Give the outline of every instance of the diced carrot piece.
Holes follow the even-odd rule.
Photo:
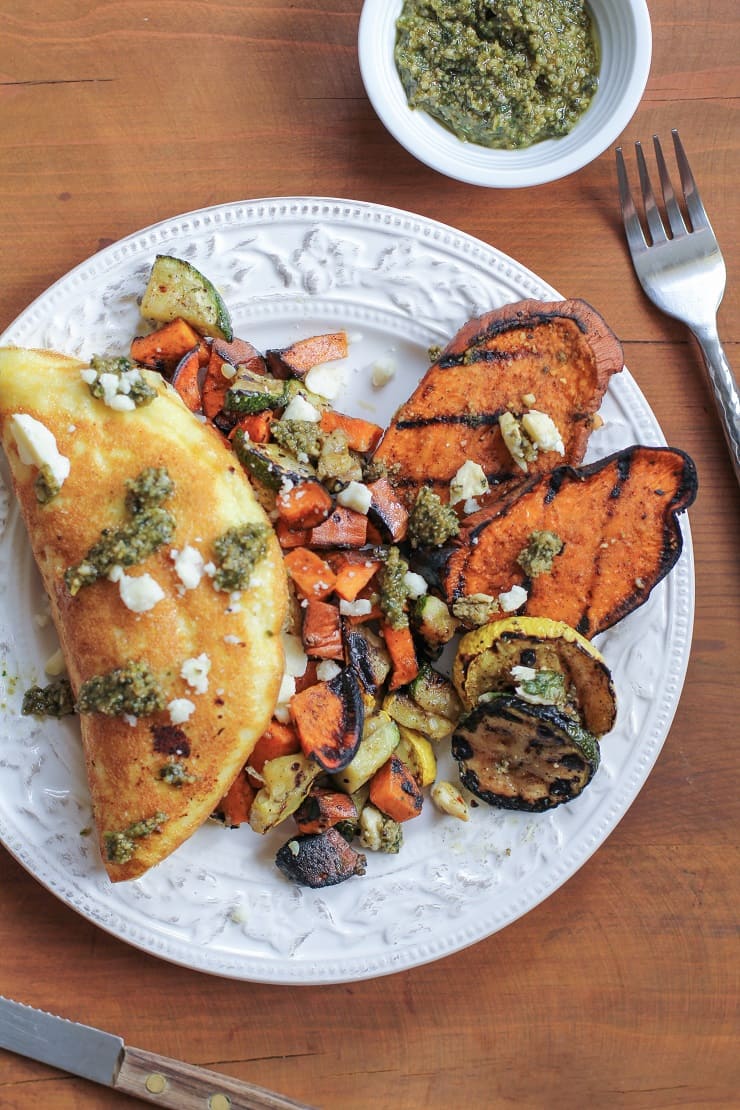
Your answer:
[[[199,412],[201,408],[201,391],[199,378],[201,370],[198,346],[195,346],[183,356],[177,365],[172,378],[172,384],[185,404],[191,412]]]
[[[393,542],[399,542],[405,538],[408,528],[409,513],[390,483],[387,478],[382,478],[368,485],[371,492],[371,506],[369,511],[375,524],[380,528],[381,533],[385,531]]]
[[[339,609],[336,605],[320,600],[309,600],[305,606],[302,630],[302,640],[306,655],[317,658],[344,661],[344,647]]]
[[[209,420],[213,420],[222,410],[226,393],[230,386],[232,380],[222,372],[224,364],[233,367],[240,365],[246,365],[256,373],[265,373],[264,359],[252,344],[245,340],[235,339],[229,342],[214,338],[203,387],[203,412]]]
[[[325,770],[333,773],[345,767],[354,757],[361,740],[364,722],[364,708],[361,690],[356,675],[346,667],[331,682],[320,682],[295,694],[290,700],[290,711],[301,742],[301,749],[307,758],[313,758]]]
[[[385,538],[378,527],[370,520],[368,520],[366,536],[366,543],[373,545],[382,545],[386,542]]]
[[[276,499],[276,509],[281,519],[291,528],[312,528],[328,518],[333,506],[333,500],[330,494],[318,480],[311,478],[280,491]]]
[[[212,350],[204,379],[202,390],[202,405],[204,414],[209,420],[213,420],[222,410],[226,393],[230,385],[230,379],[223,375],[222,368],[227,360],[216,354],[215,350]]]
[[[248,822],[250,810],[258,789],[248,780],[246,769],[242,769],[236,779],[221,801],[217,808],[223,815],[226,824],[231,827],[236,827]]]
[[[137,336],[131,341],[130,355],[133,360],[166,375],[174,369],[186,353],[192,349],[200,346],[200,338],[197,332],[183,319],[179,317],[164,324],[146,336]]]
[[[316,553],[307,548],[297,547],[284,556],[285,567],[294,583],[298,592],[303,598],[320,600],[328,596],[333,591],[335,582],[335,575],[328,563]]]
[[[423,795],[410,770],[398,757],[392,755],[375,773],[370,781],[370,801],[383,813],[400,823],[418,816],[422,809]]]
[[[270,428],[273,418],[273,414],[269,409],[262,412],[246,415],[240,418],[235,426],[229,434],[228,438],[232,440],[237,431],[241,430],[252,442],[265,443],[270,440]]]
[[[329,434],[337,429],[344,431],[347,438],[347,444],[349,448],[361,453],[368,453],[374,450],[383,434],[383,429],[378,425],[360,418],[350,416],[332,409],[327,409],[321,415],[320,428]]]
[[[302,676],[297,676],[295,680],[295,692],[298,693],[310,686],[314,685],[319,681],[317,672],[318,662],[314,660],[308,660],[305,672]]]
[[[312,529],[311,534],[311,545],[315,547],[347,547],[354,548],[363,546],[366,542],[367,528],[367,517],[353,510],[338,505],[323,523]]]
[[[383,624],[382,631],[386,647],[391,658],[392,666],[392,673],[388,689],[391,691],[412,681],[418,673],[419,666],[412,634],[409,627],[394,628],[387,624]]]
[[[296,732],[292,725],[282,723],[273,719],[265,732],[258,740],[248,760],[247,768],[260,773],[266,762],[284,755],[295,754],[301,750],[300,741]]]
[[[344,331],[309,337],[298,341],[286,348],[266,351],[266,356],[269,369],[274,376],[282,379],[294,377],[303,379],[311,368],[319,364],[347,357],[348,351],[347,335]]]
[[[348,601],[354,601],[358,595],[369,583],[382,565],[379,560],[375,560],[352,551],[340,553],[329,561],[336,576],[334,591],[342,599]]]
[[[281,547],[284,550],[307,546],[311,538],[311,529],[296,530],[290,529],[284,521],[278,519],[274,526],[277,537]]]
[[[319,833],[344,821],[355,821],[357,817],[357,810],[354,802],[348,794],[319,787],[314,786],[293,816],[300,832],[304,834]]]

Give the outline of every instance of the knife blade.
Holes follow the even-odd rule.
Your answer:
[[[93,1027],[77,1023],[0,996],[0,1047],[118,1091],[172,1110],[311,1110],[311,1107],[247,1082],[180,1061],[127,1046],[121,1038]]]

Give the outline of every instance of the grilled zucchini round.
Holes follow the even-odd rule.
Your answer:
[[[452,753],[459,765],[461,781],[466,788],[490,805],[503,808],[540,812],[551,809],[578,796],[591,780],[599,765],[600,751],[597,739],[575,720],[553,705],[533,705],[515,696],[503,694],[482,701],[456,728],[452,738]]]
[[[518,666],[562,675],[571,708],[579,715],[588,731],[599,737],[613,728],[616,715],[616,700],[610,672],[602,656],[592,644],[567,624],[543,618],[513,617],[491,623],[468,633],[461,638],[452,673],[453,682],[467,709],[475,708],[481,695],[491,692],[513,692],[518,682],[511,669]]]

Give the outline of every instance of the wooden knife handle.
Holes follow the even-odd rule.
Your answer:
[[[124,1048],[118,1075],[112,1084],[115,1090],[172,1110],[312,1110],[308,1106],[253,1084],[203,1068],[134,1048]]]

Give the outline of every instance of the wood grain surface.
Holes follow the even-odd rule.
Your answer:
[[[642,295],[631,270],[618,215],[613,150],[567,179],[533,189],[498,191],[457,184],[415,161],[386,133],[364,94],[355,51],[361,0],[278,2],[194,0],[0,0],[0,330],[56,279],[102,247],[163,217],[222,201],[292,194],[348,197],[398,206],[451,224],[513,255],[566,296],[581,296],[598,307],[624,342],[627,362],[672,444],[686,449],[697,462],[701,490],[690,515],[698,577],[694,637],[685,689],[665,747],[643,790],[613,835],[568,883],[520,921],[469,949],[418,969],[359,984],[291,989],[223,980],[171,966],[113,939],[61,904],[0,848],[0,992],[118,1034],[126,1043],[240,1077],[328,1110],[481,1107],[729,1108],[740,1105],[738,1026],[738,711],[740,640],[738,493],[702,373],[699,351],[682,326],[659,315]],[[654,36],[653,66],[644,98],[621,140],[625,146],[679,128],[728,263],[728,290],[719,318],[730,361],[740,368],[740,127],[740,12],[734,0],[649,0]],[[146,1105],[0,1050],[0,1105],[7,1110],[82,1110]]]

